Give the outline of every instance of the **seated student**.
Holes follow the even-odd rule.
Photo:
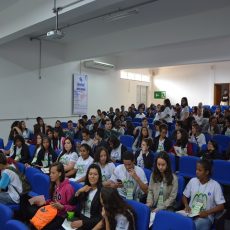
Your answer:
[[[147,204],[152,210],[154,212],[156,212],[163,209],[166,210],[174,210],[175,208],[175,202],[177,194],[178,188],[178,183],[177,176],[172,173],[170,161],[169,157],[167,153],[168,152],[160,152],[155,160],[154,168],[153,172],[151,176],[149,187],[148,189]]]
[[[123,164],[119,165],[115,168],[114,172],[110,179],[111,187],[119,189],[118,190],[119,194],[123,197],[127,199],[131,199],[138,200],[143,197],[143,194],[147,194],[148,190],[148,184],[146,176],[143,170],[143,169],[138,166],[135,166],[134,161],[135,161],[134,156],[135,155],[131,152],[128,151],[124,154],[123,159]]]
[[[178,120],[177,120],[175,124],[175,131],[176,131],[183,128],[183,124],[182,121]]]
[[[154,129],[155,131],[152,136],[154,139],[154,137],[158,137],[160,134],[160,125],[163,123],[161,121],[157,120],[155,121],[154,122]]]
[[[175,142],[173,146],[170,151],[171,152],[175,154],[175,155],[179,157],[185,155],[192,155],[192,144],[188,142],[188,134],[186,130],[182,129],[179,129],[175,131]]]
[[[134,152],[140,149],[141,147],[142,140],[144,140],[146,138],[151,138],[150,134],[149,136],[148,128],[146,127],[142,127],[140,133],[141,134],[137,136],[132,146],[132,148]]]
[[[51,147],[50,139],[46,136],[44,136],[42,142],[42,147],[38,154],[36,162],[34,164],[35,167],[42,168],[46,168],[50,167],[51,164],[56,161],[57,157],[54,151]]]
[[[75,175],[75,178],[71,178],[71,180],[79,183],[82,182],[82,183],[85,182],[86,174],[87,171],[89,167],[93,162],[93,158],[90,156],[91,150],[90,146],[86,144],[82,144],[80,147],[80,156],[76,162],[74,167],[71,171],[70,169],[69,175],[71,176]]]
[[[207,150],[202,151],[197,155],[201,157],[201,159],[214,160],[219,158],[218,155],[218,144],[213,140],[209,140],[207,147]]]
[[[117,137],[112,135],[108,140],[108,141],[110,148],[110,156],[111,160],[115,163],[115,162],[122,163],[124,151],[125,153],[127,150],[127,148],[123,145],[122,145]]]
[[[152,145],[153,143],[151,138],[145,138],[144,140],[143,138],[141,145],[141,149],[137,151],[136,150],[135,157],[135,161],[136,165],[142,168],[146,168],[152,170],[154,161],[154,156],[152,151],[151,150]]]
[[[64,137],[64,133],[61,125],[61,121],[59,120],[58,119],[55,123],[54,130],[56,130],[58,132],[58,136],[60,137]]]
[[[25,141],[23,137],[19,135],[16,135],[14,139],[14,146],[13,150],[10,154],[10,157],[14,159],[15,161],[23,163],[28,163],[30,158],[29,154],[29,150],[28,145],[25,144]]]
[[[117,117],[114,122],[114,128],[113,126],[112,130],[118,133],[118,136],[123,135],[124,135],[125,131],[123,127],[122,126],[121,118],[120,117],[122,116],[118,117]]]
[[[20,194],[22,191],[22,183],[18,175],[13,171],[8,168],[11,167],[15,167],[12,165],[8,164],[7,159],[4,153],[0,152],[0,169],[1,173],[0,186],[0,204],[19,204],[20,200],[19,192]]]
[[[143,118],[147,116],[144,114],[144,109],[141,107],[139,107],[138,112],[135,117],[136,118]]]
[[[76,153],[74,141],[69,137],[66,137],[64,141],[64,146],[63,150],[60,154],[57,159],[57,161],[62,163],[64,166],[65,173],[66,177],[69,177],[70,175],[71,170],[73,170],[76,163],[78,159],[78,154]]]
[[[154,138],[153,145],[153,151],[156,152],[164,151],[169,152],[169,151],[171,147],[171,142],[167,136],[166,137],[168,130],[168,129],[167,125],[163,124],[161,124],[160,127],[160,135],[158,137]]]
[[[74,139],[75,134],[75,130],[72,120],[69,120],[67,123],[67,128],[63,130],[65,137],[71,137],[69,138]]]
[[[21,122],[21,128],[22,136],[26,142],[29,141],[30,138],[32,133],[26,126],[26,125],[25,121],[21,121],[20,124]]]
[[[60,136],[60,133],[58,129],[54,128],[53,133],[53,148],[55,151],[63,149],[62,148],[62,136]]]
[[[41,133],[45,135],[46,131],[46,126],[44,122],[42,117],[38,117],[36,118],[37,124],[34,125],[34,135],[38,135],[36,134]]]
[[[40,207],[41,206],[50,204],[55,208],[56,208],[58,212],[56,217],[48,224],[43,228],[41,229],[46,230],[52,230],[61,228],[62,223],[63,223],[68,211],[74,211],[76,208],[76,206],[70,204],[70,201],[74,194],[74,190],[68,179],[65,179],[65,173],[64,169],[63,164],[59,162],[54,162],[50,167],[50,189],[49,191],[51,199],[44,202],[37,202],[32,206],[29,204],[22,206],[25,217],[28,220],[32,218]],[[35,229],[32,225],[32,223],[30,228]]]
[[[119,194],[117,190],[113,188],[111,188],[105,187],[101,189],[101,193],[100,198],[101,196],[102,211],[102,215],[103,219],[92,229],[94,230],[106,229],[127,230],[134,230],[135,228],[135,214],[131,206],[129,206]]]
[[[211,135],[220,134],[220,129],[217,123],[217,118],[213,116],[209,118],[209,124],[207,132],[208,133]]]
[[[52,150],[53,148],[54,150],[53,136],[54,132],[53,134],[53,128],[50,127],[46,132],[46,134],[50,140]]]
[[[210,230],[214,220],[214,214],[218,213],[224,210],[224,206],[225,200],[222,191],[221,187],[218,182],[210,178],[211,176],[212,166],[210,161],[206,160],[201,160],[197,162],[196,171],[196,178],[192,178],[187,185],[184,191],[182,200],[185,207],[185,212],[191,213],[195,215],[194,220],[197,230]],[[188,203],[188,199],[191,201]]]
[[[230,136],[230,116],[229,116],[225,118],[225,123],[222,133],[223,135]]]
[[[88,169],[86,174],[85,181],[85,186],[79,189],[76,193],[74,198],[71,203],[74,204],[80,204],[80,206],[76,211],[77,220],[72,221],[71,226],[73,229],[84,230],[91,230],[99,223],[102,218],[101,213],[102,209],[100,201],[100,194],[102,186],[102,178],[101,171],[99,166],[95,164],[91,164]]]
[[[109,147],[107,142],[104,139],[104,133],[105,133],[104,129],[100,128],[98,128],[95,134],[94,143],[92,149],[92,151],[93,157],[96,152],[98,150],[96,149],[103,146],[104,147],[108,149],[108,147]]]
[[[206,144],[206,140],[204,134],[202,133],[201,132],[200,126],[196,123],[194,122],[192,125],[192,129],[190,138],[189,142],[190,140],[190,143],[194,143],[198,145],[201,150],[202,145]]]
[[[129,135],[133,136],[134,127],[132,123],[132,121],[127,120],[125,123],[125,134],[123,135]]]
[[[108,181],[111,177],[115,169],[115,167],[114,163],[111,162],[109,154],[107,149],[103,147],[99,147],[101,148],[98,148],[96,153],[94,157],[94,162],[99,165],[101,170],[102,176],[103,187],[104,186],[111,184]]]
[[[138,137],[136,136],[140,135],[141,131],[142,128],[145,127],[148,129],[148,134],[149,132],[150,137],[152,137],[152,129],[149,127],[148,120],[145,116],[142,120],[142,124],[141,126],[137,126],[134,130],[133,133],[134,137]]]
[[[37,157],[39,152],[42,148],[42,143],[43,135],[41,134],[37,134],[36,137],[36,147],[35,145],[34,155],[32,159],[30,159],[30,162],[25,164],[26,167],[30,167],[30,165],[34,165],[37,160]]]
[[[77,123],[76,129],[75,132],[75,138],[79,140],[82,140],[82,132],[85,128],[85,126],[86,128],[85,123],[83,119],[79,119]]]
[[[90,138],[90,133],[88,129],[83,129],[82,132],[82,139],[81,144],[87,144],[92,148],[94,143],[93,139]]]

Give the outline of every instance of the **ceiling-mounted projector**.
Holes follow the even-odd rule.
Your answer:
[[[52,39],[60,39],[64,37],[64,33],[60,30],[56,29],[54,30],[50,30],[52,31],[47,32],[47,38]]]

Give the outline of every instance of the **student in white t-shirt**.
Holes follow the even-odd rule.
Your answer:
[[[75,177],[76,178],[71,178],[71,180],[81,183],[79,182],[85,182],[85,179],[86,173],[89,167],[93,162],[94,161],[92,157],[90,155],[91,150],[90,146],[86,144],[82,144],[80,148],[80,156],[75,164],[74,168],[75,169],[71,170],[70,175],[72,175],[76,174]]]
[[[212,166],[210,161],[206,160],[201,160],[197,162],[196,171],[196,178],[192,178],[187,185],[183,193],[183,197],[182,199],[185,206],[185,211],[192,214],[197,215],[194,219],[195,224],[197,230],[210,230],[214,220],[214,214],[220,213],[224,210],[224,206],[225,200],[222,191],[221,187],[218,182],[210,178],[211,176]],[[188,199],[191,201],[188,203]]]
[[[71,174],[71,170],[73,170],[76,163],[78,159],[78,155],[75,149],[75,145],[73,139],[69,137],[67,137],[66,139],[65,137],[64,143],[63,150],[58,157],[57,161],[62,163],[64,165],[65,175],[67,177],[69,177]]]
[[[193,123],[192,126],[192,134],[189,141],[192,143],[194,143],[198,145],[200,149],[202,146],[202,145],[206,144],[206,142],[205,135],[202,133],[201,132],[200,126],[196,123]]]
[[[189,109],[187,97],[183,97],[181,100],[181,109],[182,107],[180,114],[180,119],[181,121],[185,121],[189,116]]]
[[[135,220],[134,216],[135,216],[133,209],[125,202],[119,194],[116,189],[112,188],[104,187],[101,190],[100,199],[102,206],[102,215],[103,219],[92,229],[94,230],[105,229],[126,230],[131,230],[135,229]]]
[[[131,199],[138,200],[142,197],[143,197],[143,194],[147,194],[148,190],[148,182],[145,174],[143,170],[143,169],[138,166],[135,166],[134,162],[135,162],[134,154],[128,151],[124,154],[123,159],[123,164],[119,165],[115,168],[114,172],[110,179],[111,185],[111,187],[119,189],[118,190],[119,194],[123,197],[127,199]]]
[[[171,123],[173,122],[172,113],[171,107],[171,103],[169,99],[165,99],[164,102],[164,109],[161,113],[160,119],[161,118],[163,121],[164,119],[167,123]]]
[[[82,139],[81,144],[87,144],[92,148],[94,143],[93,139],[90,138],[90,133],[88,129],[83,129],[82,132],[82,137],[83,141]]]
[[[108,181],[111,177],[115,169],[115,166],[113,162],[111,162],[108,151],[105,147],[101,147],[99,148],[98,148],[95,154],[94,158],[94,162],[99,165],[101,170],[102,176],[102,178],[103,186],[107,186],[110,185],[109,181]]]
[[[22,191],[22,183],[18,175],[13,171],[7,168],[14,166],[10,166],[7,162],[7,159],[3,152],[0,152],[0,169],[1,173],[0,186],[0,203],[3,204],[18,204],[20,201],[20,197],[19,195]],[[5,192],[1,190],[3,190],[8,190]]]

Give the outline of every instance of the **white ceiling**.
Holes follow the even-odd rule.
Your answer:
[[[9,7],[18,2],[20,0],[0,0],[0,12],[5,10]]]

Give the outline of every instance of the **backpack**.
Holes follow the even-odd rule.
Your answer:
[[[19,193],[16,187],[12,185],[15,190],[19,195],[23,195],[29,193],[27,192],[31,191],[31,187],[28,181],[27,180],[25,175],[21,173],[16,169],[13,167],[8,167],[7,169],[11,170],[12,171],[16,174],[17,174],[19,178],[22,183],[22,191],[23,192]]]

